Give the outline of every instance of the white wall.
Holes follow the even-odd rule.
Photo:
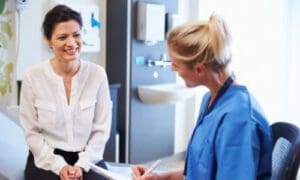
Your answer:
[[[192,97],[185,101],[177,103],[175,109],[175,131],[174,138],[175,136],[174,149],[174,153],[177,153],[185,151],[195,124],[197,119],[200,106],[200,100],[203,95],[207,90],[203,87],[199,87],[195,92],[197,93]],[[196,19],[198,16],[198,0],[188,0],[190,1],[182,0],[178,0],[179,5],[178,6],[178,13],[182,23],[192,20]],[[185,84],[181,77],[177,76],[177,84]],[[190,10],[193,9],[193,11]]]
[[[297,25],[292,26],[287,23],[294,16],[296,21],[300,16],[295,13],[299,11],[299,6],[293,4],[294,11],[292,15],[289,15],[293,10],[287,8],[288,3],[293,1],[277,0],[246,0],[242,1],[228,0],[226,2],[221,0],[199,0],[199,18],[203,19],[207,19],[210,14],[214,12],[223,16],[228,23],[232,33],[233,39],[233,68],[240,83],[245,84],[256,97],[262,106],[271,124],[277,121],[286,121],[291,122],[300,126],[299,118],[300,114],[298,105],[300,100],[299,93],[299,84],[295,78],[300,76],[300,73],[296,73],[293,67],[299,67],[299,53],[295,49],[300,43],[292,40],[296,38],[299,33],[299,21]],[[290,29],[294,30],[298,29],[298,33],[291,31]],[[287,36],[293,37],[294,38],[288,39]]]
[[[46,12],[49,10],[50,0],[30,0],[27,8],[24,9],[20,14],[20,18],[15,21],[20,23],[19,49],[19,53],[17,65],[17,79],[22,79],[23,73],[28,67],[32,65],[51,58],[51,52],[46,45],[43,39],[41,28],[43,19]],[[91,3],[99,5],[99,17],[102,25],[100,29],[101,45],[101,51],[98,53],[82,53],[81,57],[84,59],[95,62],[105,67],[105,52],[106,30],[106,0],[72,0],[72,3],[81,3],[86,4]],[[62,0],[63,2],[67,2],[67,0]]]
[[[286,120],[293,121],[297,122],[299,128],[300,126],[300,113],[299,109],[300,105],[300,95],[299,97],[300,86],[299,79],[300,73],[299,69],[300,65],[300,50],[299,52],[300,46],[300,0],[290,0],[287,1],[285,21],[286,40],[285,47],[285,53],[284,57],[286,61],[285,61],[287,68],[285,72],[286,76],[284,80],[286,81],[287,86],[285,87],[286,91],[285,101],[283,107],[284,105],[285,118]],[[300,175],[300,170],[298,174]]]

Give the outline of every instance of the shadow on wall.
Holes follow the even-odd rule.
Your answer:
[[[0,124],[1,122],[0,131],[1,132],[0,139],[0,145],[1,149],[0,156],[0,179],[3,180],[9,179],[18,180],[24,180],[24,171],[27,157],[28,153],[28,147],[25,140],[22,128],[18,124],[18,122],[15,117],[11,116],[8,112],[0,108]]]

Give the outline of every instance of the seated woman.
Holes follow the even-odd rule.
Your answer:
[[[112,108],[107,77],[104,69],[98,65],[83,60],[79,58],[81,48],[83,43],[81,34],[82,20],[80,14],[66,6],[62,5],[57,5],[46,14],[43,24],[43,30],[45,39],[49,46],[53,51],[54,57],[49,60],[34,66],[27,71],[23,80],[21,92],[20,107],[20,120],[25,133],[25,137],[30,150],[26,166],[25,175],[25,179],[32,180],[81,179],[104,179],[90,170],[90,164],[96,164],[102,167],[106,168],[103,158],[104,149],[110,133],[111,117],[111,112]]]

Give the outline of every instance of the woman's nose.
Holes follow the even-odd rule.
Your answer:
[[[75,46],[73,47],[77,46],[76,40],[74,38],[70,37],[69,39],[68,37],[66,44],[69,46],[73,46],[71,47]]]

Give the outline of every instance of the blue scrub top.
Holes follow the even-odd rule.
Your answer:
[[[212,110],[205,114],[210,96],[210,92],[206,94],[203,99],[198,120],[188,146],[184,174],[186,179],[197,180],[203,179],[206,180],[212,180],[216,179],[221,180],[243,180],[266,179],[270,179],[271,173],[272,137],[270,127],[257,101],[252,97],[245,86],[231,85],[216,102]]]

